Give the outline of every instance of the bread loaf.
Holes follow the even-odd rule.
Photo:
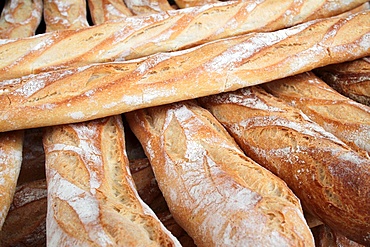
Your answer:
[[[55,246],[90,244],[114,246],[179,246],[178,242],[161,223],[148,206],[144,204],[138,195],[128,167],[128,161],[125,152],[125,147],[122,123],[119,117],[112,117],[73,126],[71,125],[59,126],[55,132],[54,127],[48,128],[44,140],[46,159],[48,191],[47,240],[48,245]]]
[[[354,149],[370,152],[370,108],[354,101],[338,93],[317,77],[311,72],[301,74],[277,80],[269,83],[263,84],[263,88],[270,93],[279,98],[284,100],[289,104],[300,109],[314,121],[346,143]]]
[[[131,128],[143,146],[152,166],[156,179],[175,221],[193,238],[196,246],[314,246],[311,233],[304,219],[299,201],[283,181],[245,156],[231,137],[209,112],[198,106],[193,102],[183,102],[139,110],[127,113],[126,118]]]
[[[122,0],[86,0],[88,1],[88,5],[90,12],[91,18],[93,23],[96,25],[102,24],[108,21],[124,19],[128,16],[132,16],[131,12],[127,7]]]
[[[22,163],[22,157],[24,130],[14,132],[0,133],[0,232],[4,222],[14,195],[18,178],[19,177]],[[19,38],[34,34],[36,31],[37,26],[40,22],[42,13],[42,2],[38,0],[35,1],[22,0],[18,1],[7,1],[2,11],[0,21],[0,38]]]
[[[198,6],[202,6],[207,4],[211,4],[221,2],[218,0],[175,0],[176,5],[180,7],[178,8],[186,8]]]
[[[0,131],[78,122],[122,113],[141,108],[174,102],[233,90],[293,75],[325,65],[352,59],[370,54],[370,47],[367,39],[370,33],[370,11],[365,11],[346,18],[330,18],[306,23],[274,32],[256,33],[219,40],[182,51],[167,53],[158,53],[145,58],[123,62],[97,64],[81,67],[42,73],[0,82]]]
[[[11,206],[2,230],[0,232],[0,246],[5,247],[15,246],[30,247],[39,247],[46,246],[46,219],[47,197],[46,181],[42,179],[23,184],[17,187]]]
[[[342,94],[365,105],[370,106],[370,57],[366,57],[353,61],[352,61],[339,64],[335,64],[319,68],[313,71],[317,75],[333,88]]]
[[[133,14],[138,15],[148,15],[158,13],[165,11],[174,10],[174,9],[169,3],[169,1],[165,0],[125,0],[124,2]]]
[[[312,0],[308,1],[281,0],[277,1],[273,0],[259,1],[247,0],[249,1],[233,1],[212,5],[169,11],[142,17],[130,17],[118,22],[109,22],[91,27],[87,27],[77,31],[67,30],[38,35],[34,37],[5,43],[0,45],[0,65],[1,79],[8,79],[42,71],[48,71],[71,66],[81,66],[93,63],[136,58],[159,52],[177,50],[218,39],[255,31],[272,31],[322,17],[328,17],[348,10],[367,2],[366,0],[352,0],[330,5],[333,1]],[[348,35],[341,38],[345,43],[349,37],[354,39],[359,36],[349,30]],[[364,27],[368,27],[367,21],[363,21]]]
[[[87,21],[86,2],[85,0],[44,0],[44,18],[46,26],[46,32],[50,32],[58,30],[75,29],[83,27],[88,27],[89,25]]]
[[[312,121],[299,110],[267,93],[263,89],[256,86],[224,94],[202,98],[200,102],[225,126],[248,156],[284,180],[300,199],[304,209],[335,231],[355,241],[368,245],[370,240],[370,158],[355,151],[337,138]]]
[[[9,0],[4,2],[5,3],[3,8],[1,12],[0,23],[0,39],[14,39],[23,38],[35,35],[36,30],[40,23],[42,18],[42,14],[43,4],[42,0]]]
[[[0,133],[0,231],[4,222],[14,195],[22,161],[22,142],[24,131],[16,131],[10,132]]]

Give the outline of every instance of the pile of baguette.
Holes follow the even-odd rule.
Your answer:
[[[5,0],[0,9],[0,246],[229,246],[331,246],[370,246],[370,2],[362,0],[246,0],[240,1],[188,0]]]

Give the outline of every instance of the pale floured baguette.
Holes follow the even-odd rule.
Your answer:
[[[304,209],[334,230],[353,240],[366,244],[370,244],[370,158],[366,155],[355,151],[343,142],[311,120],[298,109],[290,106],[285,102],[276,98],[259,87],[255,86],[232,92],[203,98],[199,101],[225,126],[248,156],[274,173],[284,180],[300,199]]]
[[[122,122],[120,115],[93,122],[86,122],[73,125],[58,126],[48,129],[48,133],[44,137],[44,146],[51,149],[45,148],[46,160],[46,176],[48,184],[48,198],[49,206],[47,212],[47,246],[53,246],[90,245],[95,246],[180,246],[178,240],[166,229],[153,212],[140,198],[131,175],[125,150],[125,142]],[[58,148],[54,149],[54,145],[61,146],[65,145],[67,152]],[[51,28],[60,28],[60,26],[50,23]],[[81,168],[85,166],[86,170],[81,172],[77,167]],[[75,218],[70,218],[68,214],[74,214]],[[78,1],[74,5],[81,7]],[[80,160],[73,160],[80,155]],[[75,199],[83,196],[81,200]],[[65,163],[70,158],[71,162]],[[70,176],[65,173],[74,174]]]
[[[136,15],[146,15],[158,13],[165,11],[174,10],[174,8],[169,4],[168,0],[124,0],[125,3],[132,13]]]
[[[185,8],[197,6],[202,6],[206,4],[211,4],[216,3],[221,1],[218,0],[174,0],[174,1],[179,8]],[[256,3],[257,4],[258,4],[257,0]]]
[[[96,25],[104,23],[108,21],[116,20],[120,20],[133,15],[132,13],[127,7],[124,3],[123,0],[88,0],[88,6],[90,13],[92,21],[95,25]]]
[[[46,224],[47,202],[47,189],[45,179],[36,180],[32,173],[27,181],[22,181],[22,184],[17,186],[9,211],[0,234],[0,246],[4,247],[9,246],[38,247],[46,246]],[[194,246],[191,239],[186,233],[173,219],[169,211],[157,185],[150,165],[148,159],[140,159],[130,161],[130,170],[139,194],[145,203],[152,206],[161,221],[179,240],[185,247]]]
[[[370,57],[366,57],[353,61],[352,61],[339,64],[335,64],[316,69],[314,72],[329,85],[342,94],[352,99],[357,101],[370,107]]]
[[[119,117],[112,117],[76,125],[67,125],[58,127],[55,132],[55,127],[48,128],[44,140],[46,159],[48,190],[47,245],[54,246],[98,245],[103,246],[180,246],[178,241],[173,236],[163,225],[154,213],[138,196],[128,165],[128,161],[125,151],[125,146],[122,122]]]
[[[22,161],[22,142],[24,131],[16,131],[10,132],[0,133],[0,231],[4,222],[14,195]]]
[[[156,179],[171,212],[174,218],[194,240],[196,246],[313,246],[313,239],[308,226],[304,219],[300,204],[296,197],[283,181],[244,155],[232,138],[210,113],[193,102],[183,102],[139,110],[125,114],[126,118],[131,128],[143,146],[152,166]]]
[[[0,134],[0,231],[4,222],[14,195],[18,179],[21,172],[23,144],[24,130],[19,131],[9,132]],[[35,34],[37,27],[41,20],[42,10],[42,1],[14,0],[7,2],[4,6],[0,20],[0,38],[20,38]]]
[[[338,93],[311,72],[301,74],[277,80],[269,83],[263,84],[263,88],[277,97],[284,100],[289,104],[300,109],[314,121],[346,143],[354,149],[367,151],[370,155],[370,108],[364,105],[354,101]]]
[[[46,26],[46,32],[50,32],[58,30],[76,29],[83,27],[88,27],[89,25],[86,18],[87,13],[86,10],[86,0],[44,0],[44,18]]]
[[[22,184],[23,185],[17,187],[10,209],[2,230],[0,232],[0,246],[5,247],[15,246],[30,247],[41,247],[46,246],[46,219],[47,197],[46,180],[36,180],[31,182]]]
[[[163,104],[229,91],[286,77],[329,64],[355,59],[370,54],[370,44],[368,40],[370,33],[370,10],[343,18],[330,18],[309,22],[290,28],[272,32],[250,34],[219,40],[182,51],[156,54],[141,59],[112,63],[94,64],[87,66],[29,75],[18,79],[0,81],[0,131],[77,122],[113,115],[141,108]]]
[[[118,22],[111,22],[91,27],[87,27],[77,31],[66,30],[53,32],[11,42],[7,41],[0,45],[0,65],[1,79],[9,79],[33,73],[71,66],[79,66],[93,63],[136,58],[159,52],[177,50],[218,39],[255,31],[272,31],[322,17],[327,17],[347,11],[366,2],[365,0],[354,0],[339,2],[335,1],[309,0],[304,1],[284,0],[268,0],[257,3],[253,0],[246,1],[233,1],[216,4],[163,12],[143,17],[130,17]],[[349,38],[356,39],[357,35],[349,30],[348,35],[340,35],[345,43]],[[368,26],[367,21],[362,21],[366,29]]]
[[[42,18],[42,13],[43,5],[42,0],[7,0],[2,10],[0,20],[0,39],[14,39],[23,38],[35,35],[36,30],[40,23]]]

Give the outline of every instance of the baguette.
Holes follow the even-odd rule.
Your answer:
[[[369,245],[370,237],[370,158],[353,150],[333,135],[311,120],[299,110],[276,98],[259,87],[255,86],[229,93],[206,97],[199,100],[228,130],[248,156],[284,180],[300,199],[305,210],[335,231],[357,242]]]
[[[176,4],[179,8],[186,8],[198,6],[202,6],[206,4],[212,4],[220,2],[219,0],[174,0]]]
[[[1,229],[6,217],[15,192],[17,181],[20,171],[22,160],[22,142],[24,131],[16,131],[10,132],[0,133],[0,231]]]
[[[159,187],[175,220],[193,239],[197,246],[308,246],[313,246],[313,239],[308,226],[304,219],[299,201],[283,181],[245,156],[231,137],[209,112],[198,106],[193,102],[182,102],[130,112],[125,115],[128,123],[142,145],[152,166]]]
[[[36,247],[46,246],[46,224],[47,202],[47,189],[45,179],[36,180],[31,174],[32,180],[28,181],[23,181],[22,184],[17,186],[12,203],[3,227],[0,233],[0,247],[13,246]],[[179,240],[184,246],[191,247],[192,240],[184,231],[173,219],[169,211],[157,185],[150,165],[148,159],[130,160],[130,170],[137,189],[140,196],[146,204],[151,205],[161,221]]]
[[[88,5],[90,12],[91,18],[93,23],[96,25],[102,24],[108,21],[124,19],[128,16],[132,16],[133,14],[132,13],[127,7],[122,0],[86,0],[88,1]]]
[[[358,58],[370,54],[370,47],[367,41],[370,33],[370,11],[365,11],[346,18],[330,18],[309,22],[290,28],[268,33],[256,33],[219,40],[182,51],[167,53],[158,53],[145,58],[123,62],[97,64],[37,74],[0,82],[0,131],[4,131],[52,125],[79,122],[114,115],[142,108],[210,95],[258,84],[300,73],[325,65]]]
[[[44,18],[46,26],[46,32],[52,32],[58,30],[77,29],[83,27],[89,27],[86,16],[87,15],[86,8],[86,0],[44,0]]]
[[[16,186],[20,173],[22,164],[23,138],[25,134],[23,130],[5,133],[0,133],[0,232],[2,228],[15,192]],[[2,11],[0,21],[0,38],[19,38],[34,34],[39,23],[40,23],[42,11],[42,2],[38,0],[34,1],[21,0],[19,1],[15,0],[13,1],[7,1]]]
[[[125,150],[123,127],[120,117],[116,116],[77,125],[69,125],[47,128],[44,138],[44,143],[46,158],[46,176],[48,183],[47,243],[51,246],[79,245],[134,246],[180,246],[179,242],[173,236],[162,224],[154,213],[138,196],[128,165],[128,161]]]
[[[86,245],[103,246],[181,246],[178,241],[163,225],[147,205],[143,202],[139,196],[129,169],[128,159],[125,152],[123,124],[119,115],[97,121],[80,123],[75,125],[55,126],[48,129],[43,142],[45,147],[46,163],[46,175],[48,186],[47,245],[54,246]]]
[[[174,9],[169,3],[167,0],[125,0],[124,2],[133,14],[138,15],[148,15],[158,13],[165,11],[174,10]]]
[[[2,10],[0,20],[0,39],[16,39],[23,38],[35,35],[36,30],[40,23],[42,18],[42,14],[43,4],[42,0],[7,0]]]
[[[357,60],[318,68],[314,70],[315,74],[336,90],[342,94],[365,105],[370,106],[370,57],[366,57]]]
[[[314,121],[323,127],[327,131],[333,134],[353,148],[361,152],[365,151],[370,153],[370,108],[341,95],[330,87],[311,72],[306,73],[282,79],[267,83],[262,85],[264,89],[275,96],[285,101],[289,104],[300,109]]]
[[[47,197],[46,181],[43,179],[37,180],[17,186],[16,192],[7,217],[2,230],[0,233],[0,246],[5,247],[13,246],[32,247],[39,247],[46,246],[46,219]]]
[[[233,1],[210,5],[163,12],[147,16],[141,16],[130,17],[118,22],[109,22],[91,27],[87,27],[79,30],[63,30],[14,41],[8,41],[0,46],[0,65],[1,79],[10,79],[33,73],[38,73],[42,71],[48,71],[71,66],[82,66],[93,63],[130,59],[141,57],[159,52],[177,50],[218,39],[256,31],[272,31],[319,18],[328,17],[347,11],[366,2],[365,0],[353,0],[337,3],[332,6],[328,4],[336,1],[309,0],[305,1],[283,0],[266,0],[256,5],[256,1],[249,0],[247,1]],[[345,43],[352,35],[358,36],[350,31],[343,39]],[[367,21],[363,21],[364,27],[368,27]]]

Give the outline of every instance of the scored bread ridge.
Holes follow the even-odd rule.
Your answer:
[[[43,4],[42,0],[18,0],[16,1],[4,1],[6,2],[1,12],[0,23],[0,39],[14,39],[23,38],[35,35],[36,30],[40,23],[42,18],[42,14]]]
[[[62,30],[75,29],[89,26],[88,22],[86,18],[87,14],[86,5],[86,0],[62,0],[64,1],[56,0],[48,0],[44,2],[44,19],[46,26],[46,32],[52,32],[58,30]]]
[[[228,130],[248,156],[284,180],[300,199],[304,209],[334,230],[358,242],[368,245],[370,240],[370,156],[355,151],[343,142],[314,122],[298,109],[290,106],[285,102],[264,91],[261,87],[256,86],[242,89],[234,92],[205,97],[199,100],[202,106],[209,110]]]
[[[289,104],[300,109],[315,122],[322,126],[326,130],[330,132],[349,145],[360,152],[364,150],[370,154],[370,107],[363,105],[344,96],[334,90],[324,82],[317,77],[311,72],[301,74],[273,81],[262,85],[265,90],[277,97],[284,100]]]
[[[314,72],[316,74],[328,84],[336,90],[342,94],[352,99],[357,101],[370,107],[370,57],[364,57],[364,58],[353,61],[333,65],[329,65],[322,68],[315,69]]]
[[[0,231],[5,220],[9,210],[10,205],[13,200],[14,193],[16,188],[17,180],[20,172],[22,161],[22,148],[24,131],[15,131],[11,132],[0,133]]]
[[[127,16],[131,16],[133,15],[122,0],[87,0],[90,13],[92,21],[95,25],[102,24],[108,21],[123,19],[127,17]]]
[[[157,13],[164,11],[174,10],[174,9],[169,3],[167,0],[125,0],[125,3],[134,15],[147,15]]]
[[[368,40],[370,33],[370,11],[365,11],[345,17],[331,18],[312,21],[289,28],[272,32],[247,34],[211,42],[181,51],[155,54],[141,59],[119,62],[97,64],[42,73],[0,82],[0,131],[78,122],[114,115],[141,108],[180,101],[237,89],[266,82],[311,70],[320,66],[347,61],[370,55],[370,44]]]
[[[71,125],[47,128],[44,141],[46,160],[48,189],[47,242],[52,246],[89,244],[103,246],[180,246],[179,242],[173,236],[162,224],[154,213],[138,196],[129,168],[125,148],[124,132],[121,117],[115,116],[94,121]]]
[[[24,131],[15,131],[15,132],[0,133],[0,232],[7,215],[14,195],[22,164],[22,158]],[[27,0],[21,0],[17,1],[7,1],[2,11],[0,21],[0,38],[19,38],[34,34],[39,23],[40,23],[42,14],[42,0],[37,0],[33,1]]]
[[[163,12],[146,16],[136,16],[125,18],[118,22],[111,22],[75,30],[63,30],[37,35],[31,38],[16,40],[4,40],[0,46],[0,58],[2,62],[0,66],[1,79],[8,79],[42,71],[48,71],[73,66],[80,66],[93,63],[132,59],[160,52],[177,50],[218,39],[256,31],[273,31],[311,20],[333,16],[352,9],[366,2],[365,0],[336,1],[309,0],[305,1],[283,0],[277,1],[273,0],[259,1],[249,0],[247,1],[234,1]]]
[[[303,215],[300,202],[282,180],[244,155],[233,139],[221,125],[209,112],[192,102],[183,102],[143,109],[124,114],[128,123],[142,145],[151,164],[160,189],[176,222],[192,237],[197,246],[313,246],[313,238]]]

